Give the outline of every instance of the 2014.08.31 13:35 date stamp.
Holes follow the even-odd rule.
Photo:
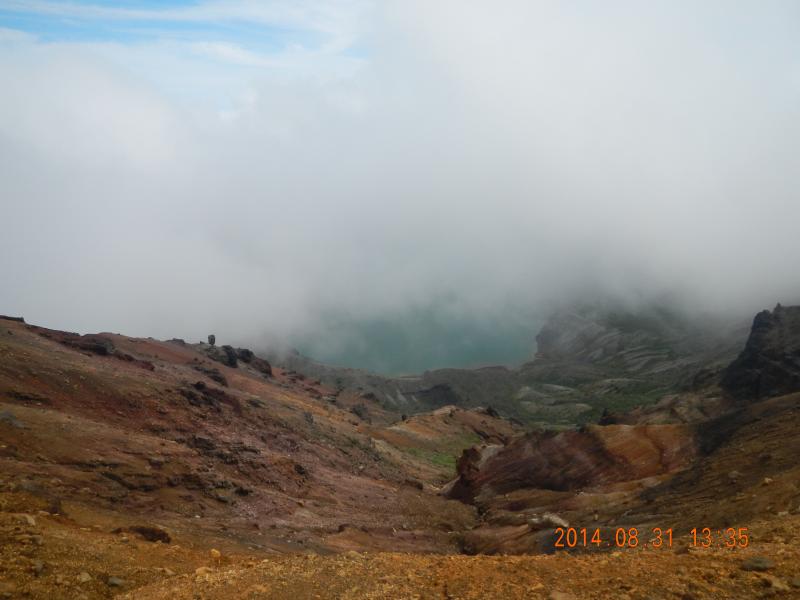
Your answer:
[[[602,528],[567,528],[559,527],[554,530],[554,545],[555,549],[596,548],[673,548],[678,538],[674,529],[656,527],[645,530],[634,527]],[[695,527],[685,533],[688,547],[701,548],[725,548],[733,550],[746,547],[751,543],[747,527],[729,527],[720,529],[707,527],[699,528]]]

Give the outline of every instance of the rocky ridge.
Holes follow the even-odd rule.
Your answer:
[[[734,361],[725,369],[722,379],[722,386],[729,395],[741,400],[761,399],[781,395],[800,389],[800,306],[783,307],[779,303],[772,312],[766,310],[759,313],[754,318],[751,332],[744,349]]]
[[[703,376],[716,383],[718,370],[733,359],[747,336],[747,331],[738,320],[690,318],[661,307],[633,310],[578,308],[556,312],[544,325],[537,337],[538,350],[532,359],[515,368],[497,366],[472,369],[438,369],[415,376],[386,377],[362,371],[319,364],[297,353],[272,353],[272,361],[339,389],[351,390],[372,396],[388,410],[407,413],[432,410],[450,404],[466,407],[491,405],[502,414],[528,425],[561,426],[595,422],[604,411],[627,412],[636,407],[654,404],[664,397],[691,387],[695,378]]]
[[[463,548],[470,553],[552,552],[553,532],[558,525],[541,518],[542,513],[559,515],[560,522],[613,527],[620,523],[645,528],[654,521],[654,514],[674,527],[689,526],[688,515],[718,527],[727,527],[735,513],[742,519],[755,519],[759,514],[758,506],[770,510],[778,503],[786,515],[800,505],[800,475],[792,458],[800,449],[800,440],[795,433],[800,424],[797,404],[800,381],[796,377],[796,341],[800,332],[800,307],[778,308],[758,314],[743,353],[724,370],[723,389],[715,386],[669,397],[658,403],[623,415],[606,414],[599,424],[566,431],[532,431],[504,445],[484,445],[466,450],[457,463],[459,476],[446,490],[447,495],[475,505],[481,515],[480,526],[464,534]],[[748,502],[747,490],[779,479],[780,499],[771,493],[769,503]],[[727,518],[704,496],[713,488],[717,505],[728,506],[724,483],[737,490]],[[751,461],[744,447],[749,444],[763,460]],[[734,380],[758,384],[731,390]],[[672,506],[684,506],[683,514],[674,514]],[[732,465],[727,455],[739,456]],[[774,398],[766,401],[767,389]],[[671,501],[657,501],[664,497],[672,497]]]

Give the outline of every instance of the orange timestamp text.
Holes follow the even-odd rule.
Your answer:
[[[638,547],[661,548],[672,548],[676,534],[673,529],[655,527],[644,531],[636,527],[600,528],[587,528],[559,527],[554,530],[555,539],[553,547],[566,549],[600,547],[610,548],[634,548]],[[706,527],[691,529],[688,533],[688,547],[707,548],[716,547],[734,549],[747,547],[750,542],[747,527],[716,529]]]

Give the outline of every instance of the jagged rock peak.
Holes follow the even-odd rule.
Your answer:
[[[800,390],[800,306],[785,307],[778,303],[773,311],[765,310],[758,313],[754,318],[750,334],[743,351],[725,370],[722,380],[722,386],[729,395],[740,400],[754,400],[786,394]]]

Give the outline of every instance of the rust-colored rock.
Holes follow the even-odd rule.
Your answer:
[[[484,493],[503,494],[516,490],[529,488],[557,491],[569,491],[662,475],[686,467],[696,455],[696,446],[691,429],[684,425],[612,425],[606,426],[592,425],[579,430],[556,432],[535,432],[516,439],[503,448],[492,446],[468,449],[458,462],[459,477],[449,492],[450,497],[472,502]]]

